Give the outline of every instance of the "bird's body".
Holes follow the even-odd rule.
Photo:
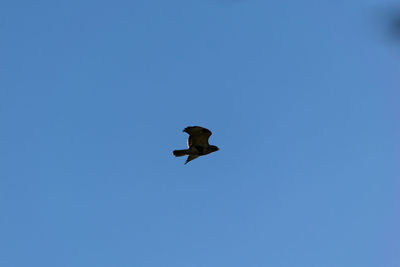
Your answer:
[[[198,126],[189,126],[182,131],[189,134],[188,143],[188,149],[180,150],[174,150],[173,155],[177,157],[182,156],[189,155],[185,163],[185,164],[194,159],[200,156],[206,155],[219,150],[218,146],[211,145],[207,142],[212,133],[211,131],[205,128]]]

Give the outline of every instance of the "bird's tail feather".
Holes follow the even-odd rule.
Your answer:
[[[188,154],[188,150],[186,149],[182,150],[175,150],[173,151],[173,155],[177,157],[184,156]]]

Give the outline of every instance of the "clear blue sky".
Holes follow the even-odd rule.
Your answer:
[[[20,1],[2,0],[0,7],[0,267],[110,267],[396,267],[400,266],[399,94],[400,46],[385,40],[373,10],[385,4],[382,0],[327,1],[187,0],[175,1]],[[173,158],[171,150],[185,148],[187,135],[181,130],[188,125],[200,125],[212,129],[211,143],[220,147],[220,151],[185,164],[183,158]]]

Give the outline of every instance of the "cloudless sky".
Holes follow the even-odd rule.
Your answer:
[[[222,267],[400,267],[399,96],[400,45],[386,40],[383,27],[374,10],[394,3],[377,0],[328,1],[301,0],[275,1],[248,0],[93,1],[0,1],[0,267],[109,267]],[[171,150],[185,148],[187,135],[181,131],[189,125],[200,125],[213,131],[210,142],[221,150],[184,165],[185,158],[173,158]]]

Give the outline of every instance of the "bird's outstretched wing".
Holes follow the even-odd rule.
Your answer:
[[[209,145],[208,140],[212,133],[211,131],[205,128],[198,126],[188,126],[190,127],[186,127],[183,131],[189,134],[188,143],[188,147],[195,146],[208,147]]]

